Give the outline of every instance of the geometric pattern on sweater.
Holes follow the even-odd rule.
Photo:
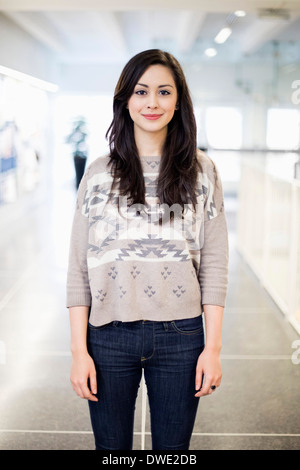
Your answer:
[[[68,306],[77,305],[91,305],[90,322],[94,325],[101,325],[113,320],[130,321],[141,319],[164,319],[187,318],[201,314],[201,302],[223,305],[226,291],[226,228],[223,210],[223,198],[221,186],[216,186],[211,161],[203,154],[202,161],[203,174],[199,172],[196,193],[197,199],[196,212],[189,205],[185,206],[183,214],[175,205],[170,208],[158,203],[157,192],[157,179],[160,161],[159,157],[141,157],[145,186],[145,194],[146,206],[127,206],[127,199],[119,196],[117,187],[110,198],[112,181],[107,158],[99,159],[88,168],[79,190],[71,244],[68,277]],[[171,222],[168,216],[170,211],[174,212],[174,217]]]
[[[181,215],[181,206],[176,206],[179,210],[179,217],[175,217],[171,225],[164,222],[162,226],[155,223],[163,212],[164,207],[158,203],[157,194],[157,179],[159,167],[159,161],[150,160],[143,160],[145,187],[145,198],[147,205],[137,218],[134,206],[128,207],[126,197],[120,198],[116,188],[110,200],[112,178],[108,172],[95,175],[89,180],[83,202],[82,213],[89,218],[90,231],[87,260],[89,269],[95,268],[100,265],[113,262],[142,260],[155,262],[163,260],[184,262],[192,260],[197,268],[197,255],[203,243],[203,236],[201,236],[201,228],[203,224],[203,205],[206,198],[207,216],[208,221],[217,215],[217,210],[211,189],[211,182],[202,175],[197,188],[197,209],[196,213],[187,205],[183,219]],[[118,210],[118,205],[122,199],[121,210]]]

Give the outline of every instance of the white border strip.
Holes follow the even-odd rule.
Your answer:
[[[206,436],[217,437],[259,437],[300,437],[300,433],[247,433],[200,433],[196,432],[192,434],[192,437]],[[4,429],[0,429],[0,433],[21,433],[44,434],[59,434],[82,435],[91,435],[94,433],[91,431],[51,430],[19,430],[21,429],[14,430]],[[151,432],[140,432],[136,431],[138,432],[134,432],[134,435],[139,436],[143,434],[146,435],[151,435]]]

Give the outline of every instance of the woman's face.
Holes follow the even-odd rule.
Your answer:
[[[167,133],[167,127],[174,114],[178,97],[176,86],[172,73],[169,68],[161,65],[153,65],[148,68],[138,81],[136,85],[133,93],[128,102],[128,108],[130,116],[134,123],[134,128],[135,132],[159,133],[163,132]]]

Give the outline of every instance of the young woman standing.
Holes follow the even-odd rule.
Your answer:
[[[151,419],[152,448],[158,450],[188,450],[200,396],[211,394],[220,384],[222,375],[220,359],[222,319],[226,296],[228,255],[226,223],[221,182],[213,162],[204,154],[197,150],[196,127],[191,98],[181,66],[171,54],[154,49],[135,55],[123,69],[115,90],[113,109],[114,117],[108,132],[110,152],[107,157],[99,158],[89,166],[80,185],[71,238],[67,290],[67,304],[70,313],[72,362],[71,379],[74,390],[80,397],[88,399],[96,449],[103,450],[132,449],[135,404],[143,368],[147,387]],[[205,343],[202,315],[203,311],[205,319]]]

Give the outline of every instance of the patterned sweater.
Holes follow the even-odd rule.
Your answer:
[[[112,181],[112,176],[108,167],[108,157],[97,158],[87,169],[79,187],[71,236],[67,285],[67,306],[90,306],[90,323],[97,327],[113,321],[133,321],[142,320],[165,321],[194,317],[200,315],[204,304],[224,306],[227,288],[228,246],[226,223],[221,182],[212,161],[204,154],[199,152],[202,171],[198,176],[196,212],[186,205],[183,216],[177,206],[160,205],[156,196],[156,185],[160,161],[159,157],[141,157],[146,190],[146,207],[127,207],[127,199],[118,195],[118,191],[109,199]],[[164,222],[158,223],[161,215]],[[169,217],[171,211],[174,218]]]

